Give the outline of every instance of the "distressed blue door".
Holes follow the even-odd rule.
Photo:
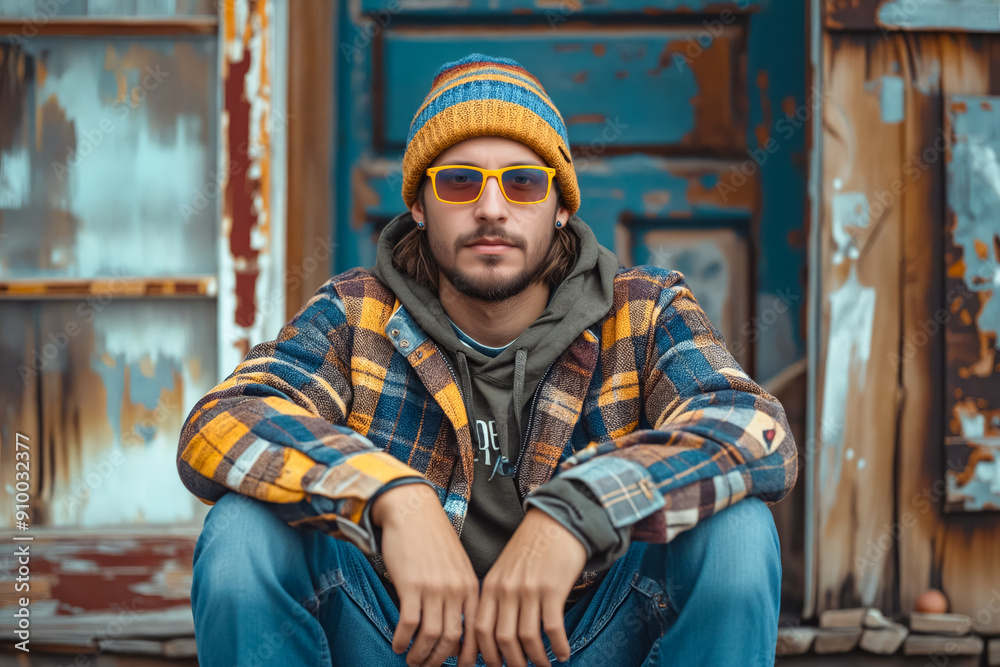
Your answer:
[[[805,354],[800,321],[803,286],[804,137],[811,109],[805,96],[804,5],[790,2],[779,10],[759,1],[662,0],[658,2],[584,2],[541,3],[471,0],[413,4],[396,0],[365,0],[341,4],[337,56],[337,125],[334,234],[338,247],[333,271],[374,264],[376,238],[382,226],[405,209],[401,196],[400,166],[409,125],[441,64],[475,52],[515,59],[540,79],[567,124],[582,196],[580,216],[626,265],[653,264],[683,271],[699,301],[726,338],[735,357],[759,379],[774,376]]]

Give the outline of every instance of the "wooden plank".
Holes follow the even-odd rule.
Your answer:
[[[818,374],[814,394],[817,406],[814,465],[815,471],[817,611],[868,605],[891,611],[895,576],[893,536],[893,477],[897,390],[890,354],[897,349],[899,334],[898,310],[901,215],[884,194],[899,174],[902,162],[902,138],[895,73],[900,55],[894,42],[835,35],[825,37],[824,88],[821,227],[822,263],[820,270],[822,309]]]
[[[945,307],[944,250],[945,206],[944,101],[949,94],[984,94],[1000,92],[990,88],[997,75],[994,54],[997,48],[994,37],[985,42],[962,35],[922,35],[893,35],[907,56],[900,59],[907,113],[905,154],[918,166],[920,175],[900,197],[905,220],[903,297],[901,319],[903,329],[899,352],[900,380],[905,397],[900,407],[896,499],[898,524],[903,528],[898,536],[899,582],[899,613],[909,615],[918,596],[929,588],[940,588],[950,600],[950,611],[967,614],[973,619],[973,631],[982,634],[1000,634],[1000,580],[995,564],[1000,560],[1000,527],[992,516],[950,516],[942,513],[947,487],[941,444],[945,431],[944,328],[928,337],[932,324],[955,316]]]
[[[878,30],[885,35],[891,30],[969,32],[1000,32],[1000,8],[994,0],[825,0],[825,24],[829,30]]]
[[[288,208],[286,292],[286,318],[290,319],[330,275],[332,234],[331,201],[335,198],[330,188],[335,183],[332,132],[335,126],[333,92],[337,89],[334,44],[330,37],[336,14],[334,5],[326,0],[301,0],[289,4],[289,59],[288,68],[289,90],[288,159]]]
[[[945,284],[946,296],[940,325],[945,329],[946,360],[945,413],[945,445],[948,488],[945,511],[1000,510],[1000,325],[1000,231],[995,214],[1000,206],[1000,193],[996,189],[1000,165],[1000,96],[953,95],[947,99],[948,173],[948,209],[944,237]]]
[[[216,276],[203,276],[167,278],[156,277],[144,278],[128,277],[31,280],[0,280],[0,299],[63,299],[84,296],[104,297],[108,299],[118,298],[171,297],[215,297],[217,290]]]

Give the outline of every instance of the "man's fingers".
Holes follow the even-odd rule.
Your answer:
[[[518,634],[519,597],[512,591],[506,595],[501,594],[498,607],[495,635],[498,647],[510,667],[526,667],[526,659],[522,650]]]
[[[400,619],[395,629],[392,644],[393,651],[398,654],[403,654],[407,649],[415,631],[420,622],[421,610],[419,595],[414,593],[400,593]]]
[[[439,638],[428,656],[420,667],[440,667],[446,658],[453,653],[453,649],[457,646],[462,634],[462,600],[450,597],[446,597],[444,601],[443,622],[441,633]]]
[[[495,639],[495,631],[497,608],[496,598],[484,588],[484,593],[480,599],[474,629],[479,652],[489,667],[502,667],[502,660]]]
[[[541,636],[541,628],[540,611],[541,603],[538,597],[522,597],[518,622],[518,635],[521,646],[529,659],[538,667],[551,667]]]
[[[557,659],[561,662],[568,662],[570,655],[570,648],[566,632],[563,611],[565,600],[560,601],[559,596],[548,596],[542,600],[542,618],[545,632],[550,642],[551,647]]]
[[[416,667],[425,661],[441,635],[443,628],[443,600],[439,596],[422,599],[420,625],[415,642],[407,654],[406,663],[412,667]]]
[[[475,628],[479,602],[478,598],[479,592],[477,587],[476,591],[468,596],[465,601],[464,608],[464,636],[458,661],[458,667],[463,667],[463,665],[475,665],[478,652],[477,643],[475,633]]]

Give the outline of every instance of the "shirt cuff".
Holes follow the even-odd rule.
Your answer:
[[[405,484],[416,483],[426,484],[436,491],[436,487],[426,478],[418,477],[406,477],[395,479],[383,485],[368,499],[362,512],[360,523],[355,523],[342,517],[337,517],[337,530],[349,541],[354,544],[365,554],[381,556],[381,527],[374,524],[371,518],[371,511],[375,501],[380,495],[391,489]],[[334,500],[323,496],[313,496],[313,506],[321,513],[328,513],[333,512]]]
[[[534,507],[543,511],[562,525],[584,545],[587,553],[587,561],[583,568],[588,571],[600,571],[611,566],[629,548],[631,526],[616,528],[607,512],[586,486],[560,476],[540,486],[524,500],[524,510]]]

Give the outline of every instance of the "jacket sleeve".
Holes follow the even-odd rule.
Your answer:
[[[255,345],[234,372],[195,404],[185,421],[180,436],[177,459],[178,472],[185,487],[206,504],[212,504],[231,490],[265,502],[277,516],[293,527],[319,530],[353,543],[367,553],[379,552],[370,520],[370,500],[380,492],[404,482],[431,484],[418,472],[372,444],[370,440],[346,425],[352,400],[351,359],[352,331],[347,322],[343,304],[330,281],[321,287],[293,319],[282,328],[276,340]]]
[[[783,408],[777,400],[752,381],[728,352],[722,337],[706,316],[679,272],[663,273],[663,285],[652,309],[652,331],[647,345],[645,368],[637,369],[643,410],[650,428],[637,430],[605,443],[593,443],[561,463],[554,477],[585,486],[602,505],[615,529],[631,526],[631,540],[665,543],[710,516],[748,496],[758,496],[770,505],[787,496],[797,479],[797,451]],[[620,391],[626,381],[609,383],[610,391]],[[615,342],[603,341],[605,347]]]

